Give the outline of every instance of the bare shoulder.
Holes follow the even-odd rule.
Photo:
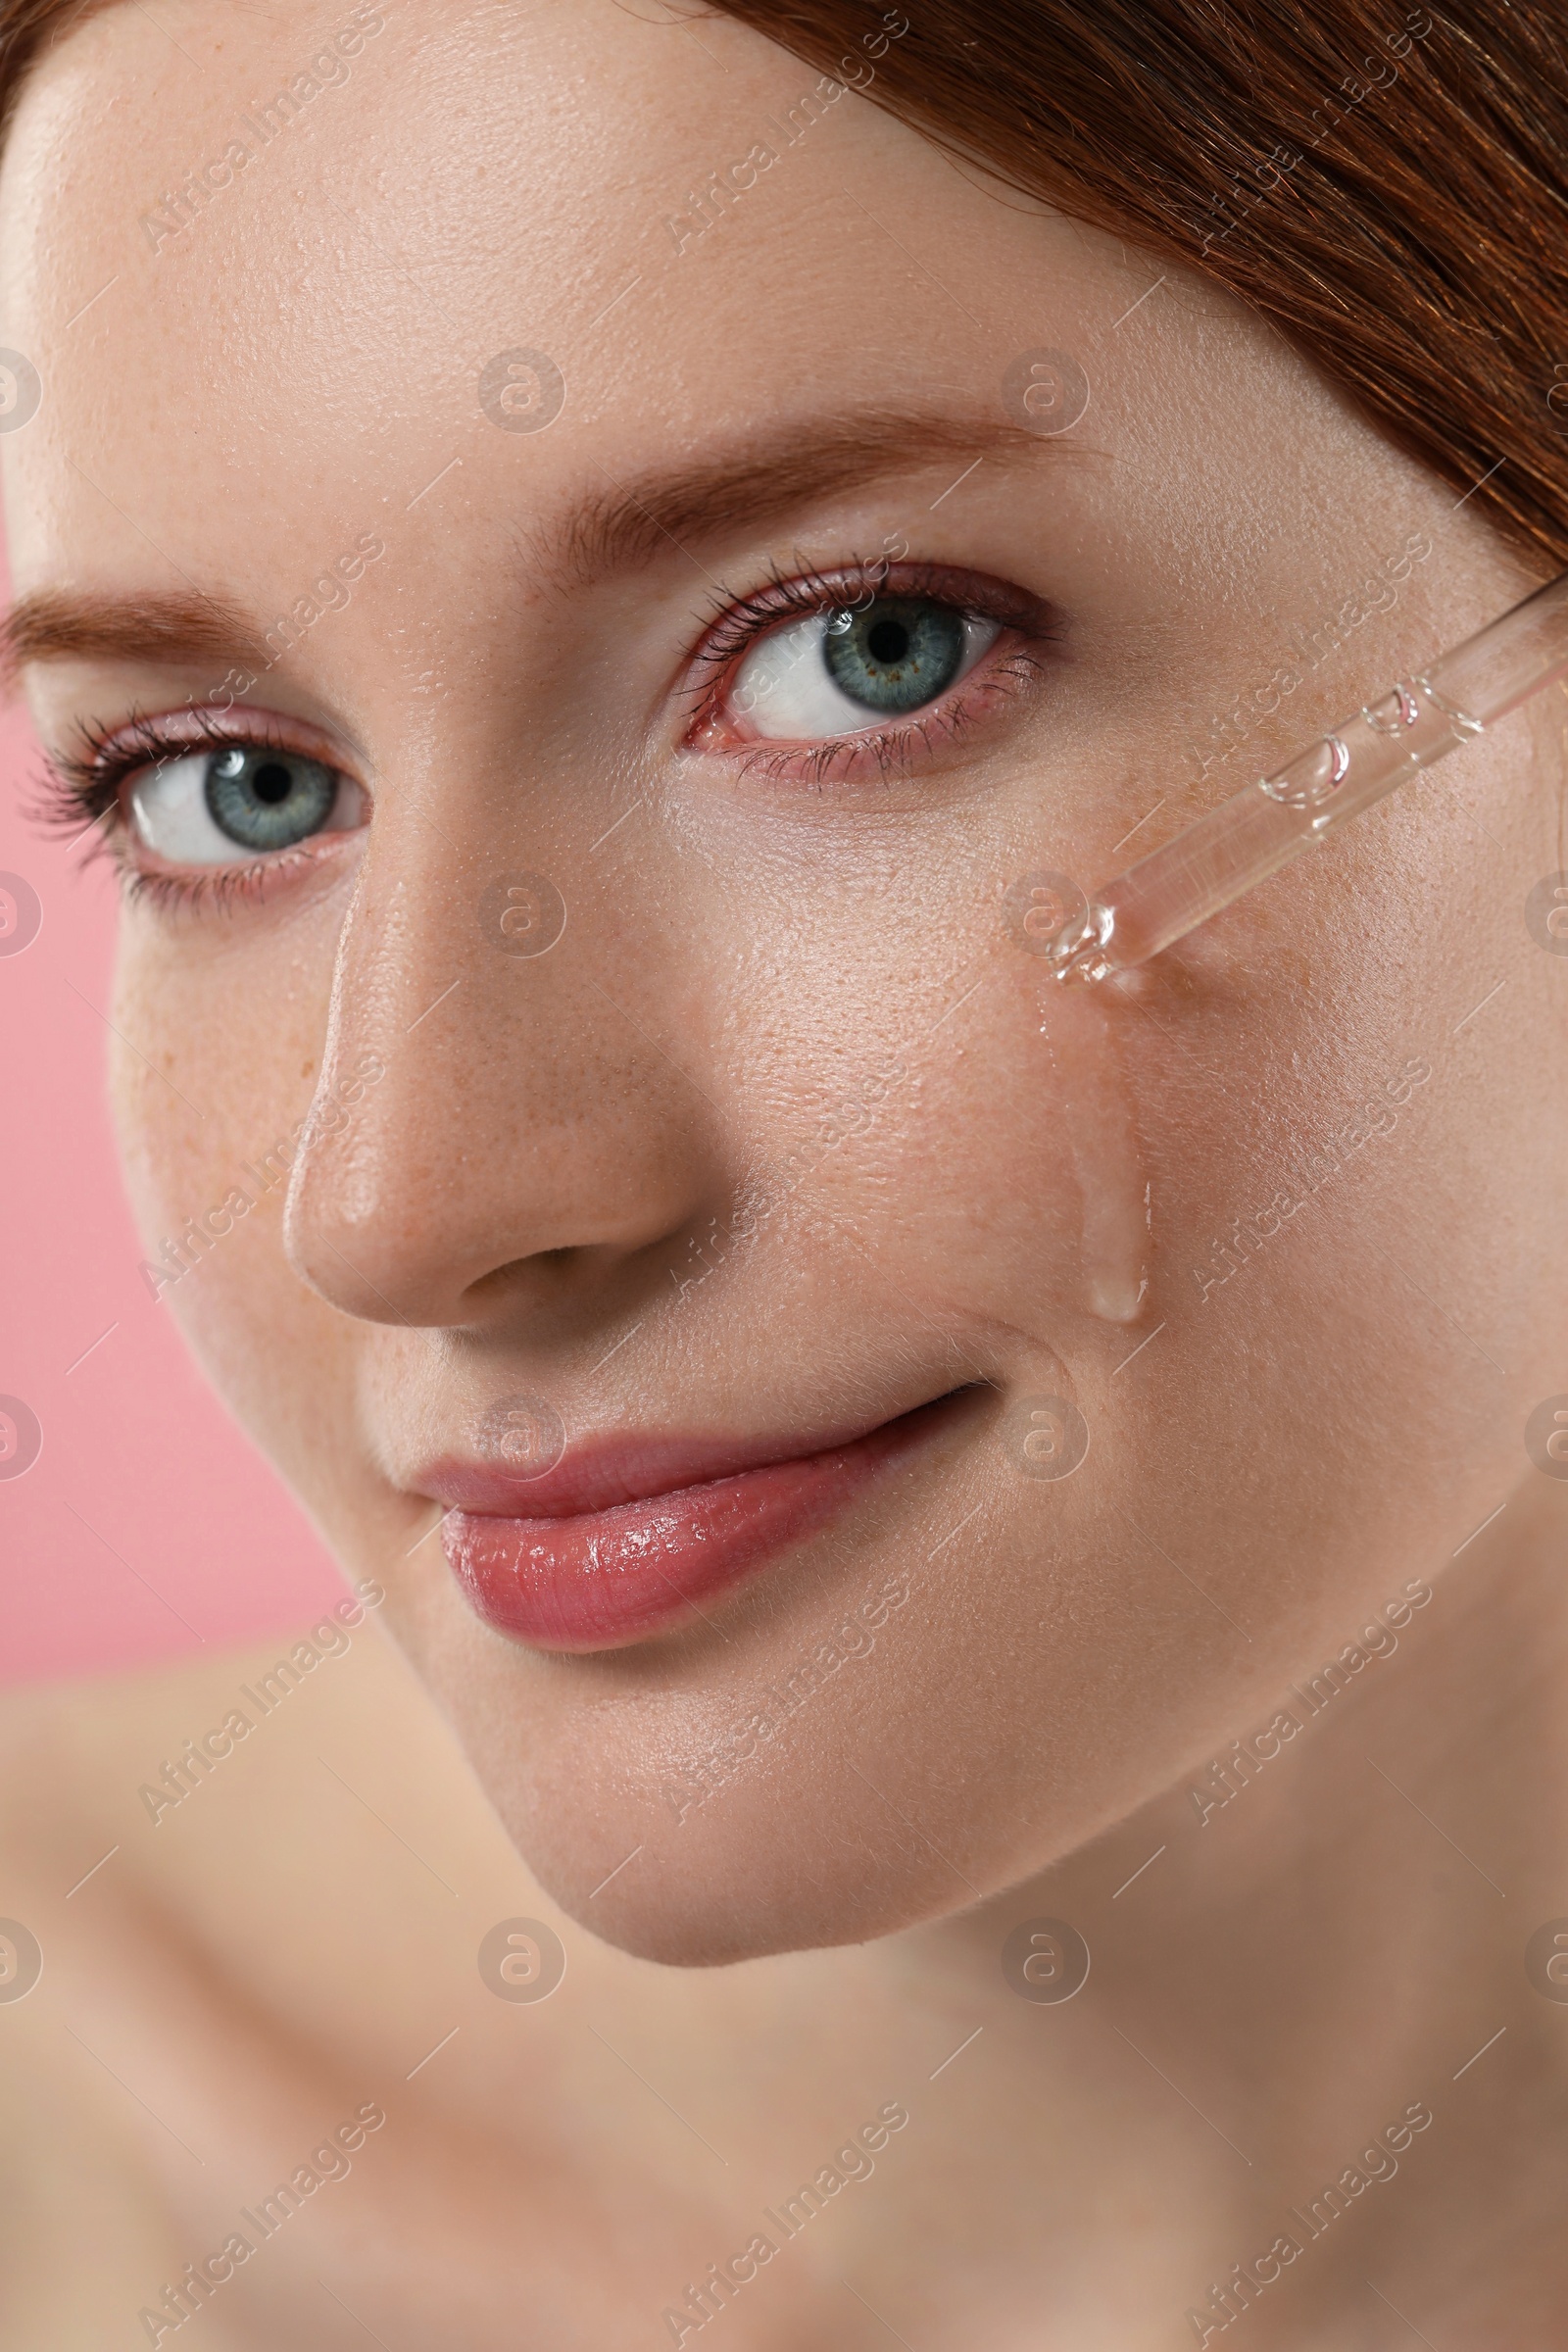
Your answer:
[[[365,1602],[354,1598],[311,1628],[258,1649],[204,1651],[170,1665],[113,1677],[18,1689],[0,1694],[0,1868],[27,1877],[36,1870],[50,1886],[74,1859],[86,1871],[116,1847],[122,1852],[141,1819],[154,1828],[217,1772],[295,1693],[319,1678],[318,1704],[293,1710],[289,1721],[329,1711],[396,1678],[385,1645],[368,1632]],[[159,1848],[147,1845],[137,1857],[157,1876]],[[101,1832],[109,1845],[85,1853]]]
[[[150,1672],[0,1693],[0,1887],[42,1904],[71,1940],[88,1940],[104,1906],[123,1902],[220,1947],[227,1939],[222,1923],[273,1900],[271,1882],[317,1877],[329,1888],[334,1861],[348,1862],[361,1885],[369,1866],[366,1827],[382,1815],[415,1822],[444,1848],[460,1844],[477,1871],[516,1869],[447,1726],[379,1625],[380,1588],[369,1585],[311,1625],[257,1647],[201,1654]]]
[[[17,1690],[0,1697],[0,2251],[17,2352],[92,2352],[154,2330],[185,2265],[222,2247],[240,2211],[286,2182],[327,2181],[329,2211],[416,2253],[428,2233],[415,2180],[411,2071],[485,1996],[474,1969],[474,1945],[489,1921],[542,1906],[442,1721],[370,1611],[347,1626],[334,1616],[264,1646],[98,1682]],[[270,2260],[252,2292],[228,2291],[204,2313],[204,2340],[226,2352],[237,2314],[282,2273]],[[442,2168],[461,2178],[472,2152],[454,2144]]]
[[[110,1848],[124,1846],[126,1791],[133,1797],[148,1768],[159,1778],[163,1750],[177,1738],[177,1726],[200,1720],[242,1660],[234,1656],[203,1657],[157,1669],[84,1682],[24,1687],[0,1693],[0,1869],[7,1885],[35,1885],[53,1899],[68,1899],[81,1876],[109,1852],[86,1852],[102,1831]]]

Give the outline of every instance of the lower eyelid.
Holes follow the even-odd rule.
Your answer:
[[[1027,691],[1044,664],[1022,646],[983,675],[971,674],[940,700],[895,724],[811,740],[754,738],[710,747],[739,758],[742,776],[779,785],[806,785],[815,788],[870,782],[885,783],[915,772],[956,743],[968,741],[972,730],[1003,704]]]

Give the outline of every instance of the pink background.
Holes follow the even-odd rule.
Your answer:
[[[29,947],[0,962],[0,1393],[24,1398],[43,1426],[42,1453],[22,1477],[0,1481],[0,1683],[111,1671],[277,1633],[341,1595],[342,1585],[322,1545],[280,1484],[228,1419],[187,1357],[169,1309],[153,1300],[138,1271],[141,1253],[120,1184],[105,1098],[105,1046],[115,921],[111,872],[24,815],[40,756],[19,708],[0,713],[0,870],[24,875],[43,903],[42,928]]]

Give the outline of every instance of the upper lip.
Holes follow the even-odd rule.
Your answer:
[[[454,1510],[523,1519],[562,1518],[595,1513],[779,1463],[805,1459],[851,1445],[918,1405],[897,1413],[800,1436],[709,1434],[609,1433],[577,1442],[548,1472],[530,1479],[467,1456],[442,1455],[421,1466],[409,1480],[410,1487]]]

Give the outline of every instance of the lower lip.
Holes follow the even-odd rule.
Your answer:
[[[581,1653],[621,1647],[701,1618],[704,1604],[725,1593],[786,1547],[824,1527],[865,1484],[924,1437],[935,1407],[924,1407],[842,1446],[592,1513],[553,1517],[511,1517],[454,1509],[442,1524],[445,1557],[478,1616],[498,1630],[543,1650]]]

